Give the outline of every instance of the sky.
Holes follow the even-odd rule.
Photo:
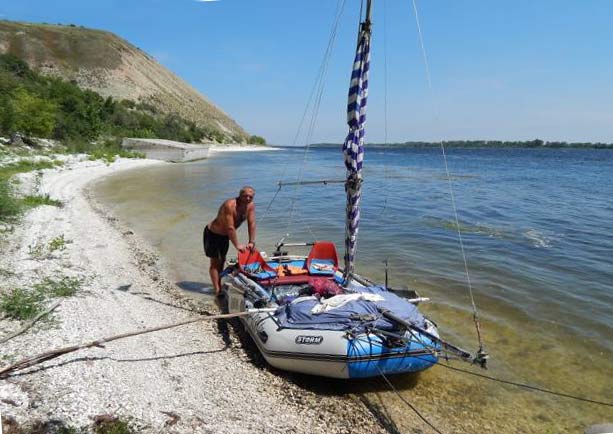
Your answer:
[[[545,140],[613,142],[613,0],[517,0],[513,1],[453,0],[416,0],[431,79],[429,87],[411,0],[373,0],[373,40],[366,138],[368,142],[390,142],[486,139],[491,140]],[[303,113],[308,112],[306,125],[310,125],[312,109],[307,106],[328,43],[337,11],[342,9],[310,142],[342,142],[346,133],[346,97],[355,46],[361,0],[226,0],[208,1],[186,0],[0,0],[0,18],[19,21],[73,24],[112,31],[147,52],[214,102],[250,133],[264,136],[269,143],[281,145],[305,145],[308,140],[305,128],[299,129]]]

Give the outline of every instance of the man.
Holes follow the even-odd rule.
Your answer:
[[[239,252],[254,248],[256,231],[254,195],[255,197],[255,188],[246,185],[240,191],[238,197],[226,200],[221,206],[215,219],[205,227],[203,237],[204,248],[206,256],[210,258],[209,272],[216,296],[221,295],[221,282],[220,275],[223,269],[230,241]],[[239,244],[237,230],[246,218],[248,225],[249,241],[247,245]]]

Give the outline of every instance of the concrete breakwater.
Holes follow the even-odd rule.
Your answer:
[[[141,152],[145,154],[146,158],[151,159],[173,162],[182,162],[198,160],[207,158],[209,154],[210,145],[206,144],[192,144],[163,139],[135,138],[123,138],[122,147]]]

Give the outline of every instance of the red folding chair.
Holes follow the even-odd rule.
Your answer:
[[[311,275],[333,275],[338,269],[338,257],[335,245],[329,241],[315,241],[306,261],[306,267]]]
[[[243,252],[239,252],[238,257],[238,263],[240,271],[249,276],[256,279],[268,279],[276,277],[277,274],[273,268],[269,266],[261,255],[256,249],[250,250],[247,249]]]

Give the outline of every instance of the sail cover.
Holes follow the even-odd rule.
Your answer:
[[[345,246],[345,280],[349,279],[354,267],[354,260],[360,216],[360,207],[363,157],[364,153],[364,142],[368,87],[368,76],[370,61],[370,21],[366,20],[361,27],[351,78],[348,97],[347,120],[349,131],[343,146],[343,150],[347,176],[345,187],[347,196]]]

